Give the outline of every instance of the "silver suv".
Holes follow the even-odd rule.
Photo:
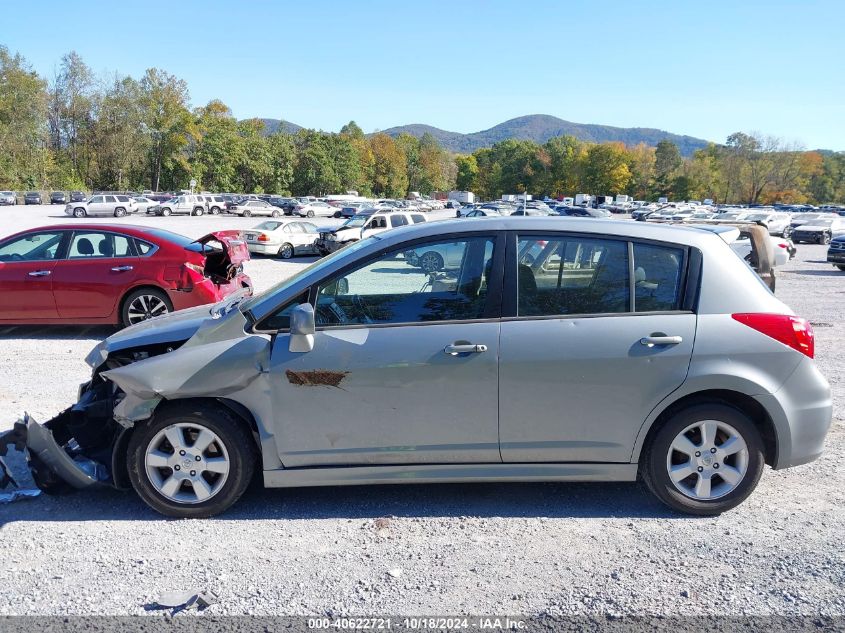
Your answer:
[[[719,236],[695,228],[593,219],[482,218],[417,224],[359,240],[255,298],[236,297],[219,304],[181,311],[128,328],[101,342],[86,359],[94,371],[74,407],[43,425],[28,419],[14,432],[29,445],[35,478],[44,489],[130,484],[151,507],[170,516],[201,517],[224,511],[239,498],[258,469],[267,487],[472,481],[644,481],[657,497],[677,511],[715,516],[741,503],[757,485],[766,463],[777,470],[813,461],[820,455],[832,415],[830,387],[814,363],[813,329],[776,298]],[[447,267],[425,271],[405,259],[407,253],[449,252]]]
[[[65,208],[65,214],[79,218],[93,216],[101,216],[122,217],[136,211],[136,206],[134,201],[129,195],[115,195],[106,194],[102,195],[95,195],[83,202],[72,202],[67,204]]]

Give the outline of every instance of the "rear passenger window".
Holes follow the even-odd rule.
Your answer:
[[[633,247],[634,255],[635,295],[635,312],[679,310],[681,302],[681,284],[684,259],[684,250],[680,248],[635,243]]]
[[[623,313],[630,311],[630,296],[628,254],[627,242],[623,241],[557,235],[550,237],[520,237],[518,244],[517,295],[518,316],[544,316],[586,314]]]
[[[138,251],[141,256],[146,255],[151,252],[154,248],[152,244],[140,240],[136,240],[136,244]]]
[[[414,223],[422,223],[426,221],[424,216],[423,216],[419,214],[413,214],[412,216],[411,214],[411,218]]]
[[[405,216],[399,215],[394,215],[390,217],[391,227],[397,227],[404,226],[408,224],[407,220]]]

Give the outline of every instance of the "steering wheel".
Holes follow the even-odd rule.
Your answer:
[[[353,305],[359,310],[361,315],[363,318],[365,323],[373,323],[374,321],[367,309],[363,301],[360,296],[356,294],[357,295],[353,295]]]

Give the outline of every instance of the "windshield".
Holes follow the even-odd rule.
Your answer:
[[[760,221],[768,221],[771,215],[768,214],[751,214],[745,219],[753,222]]]
[[[357,251],[381,239],[377,236],[370,237],[357,241],[309,265],[291,277],[281,281],[262,293],[255,295],[241,305],[242,311],[249,311],[265,299],[283,291],[309,275],[315,275],[324,269],[332,267],[337,262],[337,266],[341,266],[344,259],[353,258]]]
[[[363,226],[370,217],[369,215],[363,216],[356,215],[346,221],[342,224],[340,228],[355,228]]]
[[[259,229],[268,230],[272,231],[282,225],[282,223],[277,221],[266,221],[261,223],[254,228]]]

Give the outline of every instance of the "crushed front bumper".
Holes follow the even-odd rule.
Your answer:
[[[67,409],[44,425],[40,424],[25,413],[23,420],[15,423],[12,430],[0,434],[0,489],[8,487],[19,487],[6,460],[10,448],[24,452],[33,479],[38,487],[45,492],[52,493],[64,492],[70,489],[82,489],[111,483],[112,478],[107,467],[83,454],[72,437],[61,443],[68,433],[67,427],[72,415],[72,409]]]

